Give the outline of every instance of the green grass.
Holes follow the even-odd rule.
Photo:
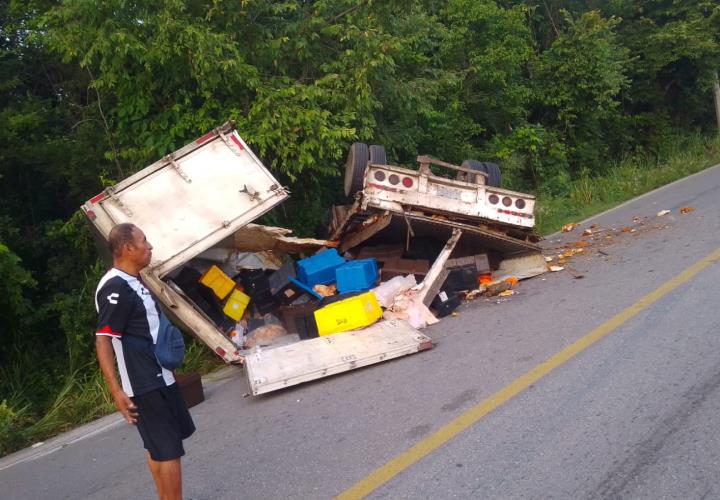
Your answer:
[[[55,379],[46,372],[32,369],[39,361],[28,354],[17,356],[14,362],[0,368],[0,377],[10,396],[0,401],[0,457],[27,446],[114,412],[115,407],[95,360],[78,370]],[[203,344],[193,339],[186,339],[186,354],[184,362],[178,372],[197,372],[203,375],[226,365]]]
[[[720,162],[720,137],[708,137],[697,135],[687,137],[672,144],[660,160],[650,158],[638,155],[610,165],[605,172],[595,176],[585,176],[571,182],[568,196],[548,196],[538,195],[536,209],[537,231],[542,234],[549,234],[558,230],[566,223],[579,221],[608,209],[637,196],[712,166]]]

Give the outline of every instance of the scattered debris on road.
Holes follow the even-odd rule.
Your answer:
[[[556,240],[557,246],[546,248],[544,257],[549,266],[550,272],[568,271],[574,279],[581,279],[585,276],[568,265],[571,260],[580,256],[584,256],[589,259],[596,255],[602,256],[606,260],[611,259],[615,253],[609,247],[623,241],[623,238],[633,237],[650,232],[664,230],[669,227],[672,223],[656,223],[654,218],[637,215],[632,217],[632,225],[626,225],[606,227],[601,227],[597,224],[593,224],[581,231],[579,240],[569,241]],[[686,206],[679,209],[679,213],[684,215],[695,211],[694,207]],[[656,213],[657,217],[666,217],[673,211],[669,210],[663,210]],[[577,224],[573,224],[572,231],[576,228]]]

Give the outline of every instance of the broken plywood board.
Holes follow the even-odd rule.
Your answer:
[[[543,274],[548,271],[547,264],[544,257],[541,253],[530,254],[506,259],[500,262],[498,270],[494,272],[494,279],[499,280],[503,280],[510,277],[515,277],[521,280],[529,278]]]
[[[365,221],[359,230],[344,238],[343,239],[338,249],[340,253],[343,253],[367,240],[384,229],[390,224],[392,217],[387,211],[383,214],[374,214]]]
[[[334,242],[310,238],[299,238],[287,236],[293,232],[290,229],[252,224],[252,223],[239,229],[233,236],[231,244],[234,249],[244,251],[253,251],[270,250],[283,253],[297,254],[304,253],[313,253],[322,248],[335,246]],[[225,246],[226,242],[220,245]]]
[[[265,393],[395,358],[432,348],[432,340],[402,320],[381,321],[363,329],[312,339],[274,348],[260,349],[247,355],[245,359],[245,367],[250,388],[254,396]]]

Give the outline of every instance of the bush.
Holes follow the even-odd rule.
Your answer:
[[[541,191],[556,195],[566,193],[569,185],[569,169],[565,146],[556,134],[539,125],[526,125],[516,128],[509,136],[496,136],[489,146],[490,155],[500,160],[503,164],[504,185],[524,191]]]
[[[28,413],[29,406],[27,405],[17,408],[6,400],[0,401],[0,456],[5,455],[19,448],[26,443],[28,432],[27,425],[30,421]]]

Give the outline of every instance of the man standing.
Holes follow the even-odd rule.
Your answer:
[[[113,259],[113,266],[99,282],[95,298],[98,320],[96,332],[96,348],[99,364],[116,406],[128,423],[137,425],[147,453],[147,461],[154,480],[160,500],[181,500],[182,494],[181,458],[184,454],[182,440],[194,433],[195,427],[171,371],[160,366],[151,350],[137,348],[137,340],[156,343],[159,324],[159,308],[139,278],[139,271],[149,264],[152,256],[152,247],[142,231],[133,224],[123,223],[114,227],[109,234],[109,246]],[[117,381],[117,374],[113,360],[113,349],[116,357],[121,384]]]

